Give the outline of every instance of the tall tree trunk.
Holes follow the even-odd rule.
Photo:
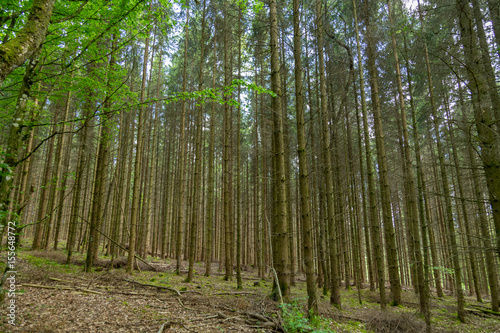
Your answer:
[[[241,221],[242,217],[241,210],[241,183],[240,179],[241,171],[241,88],[239,85],[238,90],[237,124],[236,133],[236,163],[237,161],[236,170],[236,221],[237,227],[236,234],[236,267],[237,289],[243,289],[243,286],[241,272],[241,254],[242,248]],[[238,9],[238,14],[238,79],[241,79],[241,72],[242,36],[243,32],[242,27],[242,10]]]
[[[232,236],[231,231],[232,227],[231,212],[231,186],[230,182],[231,178],[231,154],[230,150],[231,132],[231,124],[232,120],[230,116],[230,105],[228,104],[229,96],[225,95],[224,98],[224,135],[223,166],[223,201],[224,199],[223,209],[225,240],[224,246],[225,252],[225,273],[224,280],[231,280],[233,271],[231,258],[232,248]],[[230,66],[229,55],[231,46],[229,37],[231,32],[228,24],[229,16],[226,9],[224,12],[224,82],[225,86],[230,86]]]
[[[369,131],[368,125],[367,110],[364,79],[359,32],[356,10],[356,0],[353,0],[357,48],[358,58],[358,65],[360,80],[361,101],[362,105],[365,149],[367,168],[368,188],[370,211],[371,234],[373,249],[376,264],[380,302],[382,308],[385,308],[386,304],[385,287],[385,271],[382,247],[380,243],[381,238],[380,233],[380,225],[378,221],[377,205],[375,197],[375,190],[372,160]]]
[[[480,291],[477,263],[475,256],[474,246],[472,241],[472,237],[469,223],[469,216],[467,210],[466,200],[464,191],[464,187],[460,167],[460,163],[457,151],[457,145],[456,145],[454,128],[451,124],[452,119],[451,119],[447,94],[445,92],[445,106],[448,123],[448,132],[449,140],[451,143],[451,154],[452,152],[454,166],[456,170],[456,179],[458,187],[458,192],[460,199],[460,205],[456,206],[461,206],[463,218],[463,226],[465,230],[465,237],[467,242],[469,262],[468,266],[471,271],[474,293],[475,291],[477,303],[478,302],[482,303],[481,290]]]
[[[214,215],[214,166],[215,144],[215,115],[216,103],[213,101],[210,116],[209,133],[210,131],[208,154],[208,166],[207,203],[207,214],[206,212],[207,226],[206,247],[205,254],[205,261],[206,265],[205,276],[210,276],[213,253],[212,249],[213,245]],[[213,58],[212,88],[215,89],[217,61],[216,48],[216,39],[217,35],[215,34],[213,43],[214,47]]]
[[[275,153],[274,185],[276,188],[276,199],[275,203],[276,211],[276,217],[273,222],[272,228],[273,234],[273,259],[276,270],[278,281],[281,294],[286,301],[290,296],[290,271],[287,222],[288,217],[287,202],[286,180],[285,153],[283,129],[284,116],[281,104],[281,88],[278,40],[278,28],[277,7],[276,0],[271,0],[269,18],[270,22],[271,54],[271,90],[277,95],[271,99],[271,109],[273,113],[273,136],[275,144],[274,155]],[[275,298],[278,297],[276,289],[273,292]]]
[[[90,228],[88,246],[84,269],[85,272],[90,272],[93,262],[97,257],[99,233],[107,206],[104,202],[105,198],[105,192],[106,174],[109,156],[109,149],[111,138],[111,120],[112,114],[108,114],[111,108],[110,96],[111,90],[111,73],[115,68],[116,58],[113,52],[110,57],[108,71],[108,83],[107,81],[108,91],[105,97],[103,108],[103,112],[100,116],[100,134],[96,165],[96,171],[94,179],[94,188],[92,202],[92,211],[90,219]],[[116,46],[116,36],[114,36],[112,46]]]
[[[443,148],[441,143],[437,111],[434,94],[434,86],[433,84],[427,45],[424,41],[424,50],[426,62],[426,66],[430,99],[431,105],[431,112],[434,123],[434,133],[436,142],[442,181],[446,213],[446,223],[448,238],[452,259],[453,267],[455,275],[455,285],[457,296],[458,316],[459,320],[463,322],[465,321],[464,303],[464,296],[462,286],[461,266],[459,260],[455,229],[455,225],[450,196],[450,192]],[[423,27],[423,21],[419,2],[419,15]]]
[[[469,3],[462,0],[457,0],[457,5],[459,17],[459,26],[461,33],[461,40],[464,47],[466,62],[466,71],[469,81],[468,85],[472,95],[472,102],[476,127],[481,147],[481,154],[489,195],[489,200],[492,210],[496,236],[496,251],[500,258],[500,154],[498,133],[495,130],[495,122],[492,115],[492,111],[488,104],[489,91],[486,76],[484,70],[480,65],[480,56],[477,46],[477,39],[475,35]]]
[[[176,258],[176,273],[180,274],[181,267],[182,245],[182,241],[184,221],[185,220],[184,213],[186,198],[185,188],[186,186],[186,163],[187,151],[186,122],[186,104],[185,100],[181,100],[181,120],[179,124],[180,128],[180,144],[179,167],[178,188],[177,223],[175,256]],[[187,83],[188,46],[189,18],[190,14],[188,1],[186,1],[187,10],[186,11],[186,18],[184,38],[184,55],[183,72],[182,91],[186,93]]]
[[[54,213],[57,209],[57,189],[61,180],[60,173],[62,167],[63,157],[62,159],[64,139],[66,135],[61,134],[57,136],[55,156],[51,171],[51,178],[49,181],[49,190],[47,207],[46,212],[50,214],[43,225],[43,237],[41,245],[40,247],[47,251],[50,244],[50,238],[55,214]],[[66,122],[69,114],[69,108],[64,107],[64,109],[61,113],[61,117],[59,121],[63,121],[62,133],[66,132],[68,126]],[[61,107],[59,104],[57,107]]]
[[[49,217],[50,211],[48,211],[49,207],[47,203],[48,196],[48,192],[50,185],[50,177],[52,166],[53,155],[54,145],[54,136],[47,141],[47,151],[42,182],[42,188],[40,194],[40,198],[36,220],[37,224],[35,229],[35,233],[32,246],[32,250],[41,249],[43,242],[43,232],[46,224]],[[54,124],[51,128],[50,133],[53,134],[56,132]],[[57,118],[57,113],[54,113],[53,122],[55,122]]]
[[[84,119],[83,128],[80,133],[80,144],[77,161],[75,182],[73,186],[73,193],[70,214],[69,229],[68,233],[67,246],[68,255],[65,263],[70,264],[75,246],[75,240],[77,240],[77,230],[80,211],[84,206],[81,199],[82,190],[85,185],[84,182],[84,178],[85,166],[89,164],[89,148],[88,144],[92,123],[93,122],[91,116],[92,112],[89,101],[87,102],[84,111]],[[92,95],[87,98],[92,99]]]
[[[413,132],[413,139],[415,150],[415,154],[417,178],[418,198],[419,219],[422,233],[422,242],[424,254],[424,269],[425,287],[429,288],[428,276],[429,258],[429,244],[431,249],[431,256],[434,267],[438,267],[436,262],[437,256],[435,248],[435,244],[431,239],[430,234],[432,231],[432,226],[428,226],[427,221],[430,220],[426,218],[428,210],[425,207],[428,203],[427,193],[425,179],[423,171],[419,137],[418,133],[417,120],[414,102],[411,70],[408,58],[405,57],[406,68],[408,83]],[[443,297],[444,295],[442,288],[440,273],[439,269],[435,268],[433,271],[435,278],[435,282],[436,292],[438,297]],[[405,50],[404,55],[407,55],[407,47],[405,35],[403,35],[404,48]]]
[[[489,11],[492,24],[497,48],[497,53],[500,57],[500,6],[499,6],[497,1],[493,0],[487,0],[488,6]]]
[[[315,316],[318,312],[318,308],[315,281],[314,270],[313,237],[313,228],[312,224],[309,191],[309,175],[307,159],[305,126],[304,107],[302,78],[301,43],[300,17],[299,0],[293,0],[294,44],[295,75],[296,111],[297,133],[298,148],[299,166],[300,197],[301,213],[304,258],[306,273],[306,280],[308,299],[308,312],[310,316]]]
[[[142,167],[144,148],[145,133],[144,129],[145,105],[145,86],[147,78],[149,43],[149,30],[145,42],[145,46],[143,60],[143,67],[141,91],[141,98],[140,96],[141,106],[139,109],[137,128],[137,133],[136,156],[134,164],[134,174],[132,194],[132,202],[130,222],[129,250],[126,269],[126,272],[130,274],[134,269],[134,263],[137,240],[137,227],[139,219],[139,211],[141,204],[141,196],[140,192],[142,175]],[[149,10],[152,11],[152,2],[150,2]]]
[[[325,69],[324,61],[323,22],[323,14],[320,0],[315,0],[316,12],[316,22],[319,66],[320,88],[321,101],[320,112],[322,131],[322,147],[324,158],[324,173],[326,189],[327,209],[328,224],[330,237],[330,250],[331,272],[331,296],[330,301],[336,307],[341,308],[340,289],[337,256],[337,247],[335,233],[335,221],[333,189],[333,175],[330,148],[330,135],[328,125],[327,107],[328,103],[327,99]]]
[[[498,271],[491,241],[490,228],[484,203],[485,202],[483,192],[479,185],[479,176],[474,151],[472,144],[472,138],[470,132],[467,132],[467,137],[468,141],[467,148],[467,157],[468,157],[472,174],[472,182],[477,208],[479,221],[479,225],[481,232],[483,246],[485,250],[486,264],[487,273],[490,290],[492,306],[493,311],[499,312],[499,296],[498,275]],[[466,120],[465,114],[466,115],[462,88],[459,86],[459,100],[465,120]]]
[[[202,173],[202,137],[203,119],[204,107],[201,103],[196,109],[197,113],[196,117],[195,140],[195,159],[193,189],[194,189],[191,222],[190,235],[189,264],[188,275],[185,282],[191,282],[194,274],[194,266],[196,242],[196,237],[199,215],[201,196],[200,186],[202,186],[201,171]],[[203,81],[203,71],[205,43],[205,29],[206,7],[206,0],[203,0],[203,14],[201,23],[202,27],[200,44],[201,46],[198,83],[198,91],[202,91]]]
[[[493,114],[497,121],[500,121],[500,100],[499,91],[490,55],[489,43],[483,26],[483,17],[478,0],[472,0],[471,2],[473,6],[473,17],[474,17],[478,40],[481,51],[480,58],[476,60],[481,63],[482,69],[484,72],[484,78],[487,80],[483,83],[488,92],[491,102],[491,107],[493,111]],[[497,13],[500,5],[497,3]],[[500,45],[497,45],[498,50],[500,50]],[[500,51],[498,53],[500,56]]]
[[[363,152],[362,141],[363,136],[359,116],[359,104],[357,98],[357,91],[355,81],[354,83],[354,87],[356,110],[356,121],[358,140],[358,151],[359,159],[360,177],[361,196],[363,220],[363,226],[365,242],[366,259],[366,263],[370,288],[371,291],[375,290],[375,281],[373,263],[373,257],[371,249],[370,234],[370,228],[368,219],[367,202],[365,179],[364,173]],[[365,110],[366,108],[366,102],[361,102],[365,104]],[[364,89],[363,91],[363,97],[364,95]]]
[[[69,177],[68,173],[70,158],[71,147],[72,133],[62,134],[66,139],[62,144],[64,148],[63,156],[62,157],[61,182],[58,188],[60,189],[59,193],[58,204],[57,202],[58,211],[56,219],[56,226],[54,238],[54,249],[57,250],[59,239],[60,231],[63,220],[62,218],[64,209],[65,191],[67,185],[67,181]],[[69,110],[71,102],[71,89],[67,94],[65,104],[65,114],[69,113]],[[67,126],[66,122],[63,126],[63,132],[69,129],[71,133],[72,126],[68,126]],[[71,76],[73,79],[73,74]]]
[[[376,66],[376,42],[373,36],[372,29],[370,22],[371,13],[369,0],[364,2],[365,10],[366,44],[368,67],[370,82],[375,135],[376,139],[377,159],[378,163],[381,197],[384,232],[390,284],[391,287],[392,305],[397,305],[401,303],[401,284],[399,274],[395,236],[392,217],[391,208],[390,190],[388,178],[388,171],[383,126],[382,128],[381,109],[378,82],[378,70]]]
[[[394,26],[392,11],[391,0],[387,0],[389,12],[389,18],[392,32],[391,37],[392,48],[394,55],[398,94],[398,99],[401,112],[401,123],[403,136],[405,175],[404,175],[406,184],[405,188],[407,192],[406,196],[408,200],[408,219],[410,227],[414,254],[417,277],[417,287],[419,296],[420,310],[425,315],[426,329],[427,333],[431,331],[429,296],[429,291],[425,284],[424,271],[421,249],[420,237],[418,225],[418,216],[415,188],[411,154],[410,150],[408,128],[406,115],[405,102],[398,52],[396,41],[396,30]]]

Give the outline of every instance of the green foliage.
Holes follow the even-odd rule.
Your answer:
[[[430,269],[435,270],[441,271],[444,274],[454,275],[454,273],[455,273],[453,269],[447,268],[443,266],[431,266]]]
[[[263,93],[268,94],[273,97],[277,96],[274,92],[259,85],[239,79],[234,79],[230,86],[226,86],[219,88],[208,88],[204,90],[189,92],[180,92],[173,94],[166,98],[161,100],[167,104],[174,102],[178,102],[182,100],[195,99],[199,101],[199,103],[213,102],[221,104],[227,104],[235,106],[240,105],[236,100],[229,98],[240,86],[253,91],[259,94]],[[145,103],[152,103],[157,101],[156,99],[152,99]]]
[[[263,2],[259,0],[234,0],[244,13],[247,13],[250,6],[250,10],[255,14],[258,14],[264,7],[264,2]]]
[[[79,266],[72,264],[61,264],[50,259],[27,254],[26,255],[22,254],[21,256],[27,260],[30,265],[44,269],[48,269],[52,272],[61,273],[80,274],[81,270]]]
[[[13,171],[12,171],[11,167],[7,164],[2,162],[0,162],[0,179],[4,179],[8,181],[12,176]]]
[[[311,332],[318,333],[327,333],[334,332],[328,327],[329,323],[327,319],[319,316],[311,316],[308,318],[305,313],[301,311],[300,305],[295,301],[290,304],[285,303],[280,305],[285,330],[289,333]]]
[[[159,284],[164,284],[169,285],[170,283],[170,279],[167,275],[167,277],[158,281]]]

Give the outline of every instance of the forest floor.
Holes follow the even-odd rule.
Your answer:
[[[98,263],[104,267],[98,267],[89,273],[82,273],[83,255],[75,254],[75,264],[65,265],[65,251],[44,252],[21,251],[17,257],[16,298],[16,313],[15,326],[10,325],[6,316],[9,299],[7,295],[1,309],[0,332],[78,332],[205,332],[271,332],[285,328],[292,332],[422,332],[423,320],[417,314],[418,300],[411,291],[405,291],[403,304],[383,312],[379,308],[377,293],[364,289],[360,291],[363,303],[359,304],[357,290],[342,290],[342,311],[329,306],[329,296],[321,296],[319,304],[321,318],[312,323],[308,323],[304,314],[306,304],[305,277],[299,275],[296,287],[292,288],[292,303],[281,308],[269,296],[272,283],[270,279],[263,281],[249,268],[243,272],[243,290],[236,290],[236,281],[224,281],[222,272],[218,272],[218,264],[213,264],[211,277],[202,276],[204,269],[203,264],[197,262],[194,283],[185,283],[186,272],[176,276],[174,260],[148,260],[157,271],[136,271],[132,276],[125,274],[124,268],[105,268],[109,258],[100,258]],[[456,318],[456,304],[453,297],[447,296],[441,299],[432,298],[432,320],[433,332],[500,332],[500,317],[488,311],[489,302],[477,303],[472,297],[467,297],[467,324],[460,324]]]

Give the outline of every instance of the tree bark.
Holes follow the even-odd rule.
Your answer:
[[[382,128],[381,109],[378,82],[378,71],[376,65],[376,44],[371,30],[370,19],[371,15],[370,2],[366,0],[365,5],[365,18],[366,36],[368,69],[370,80],[372,104],[376,142],[377,156],[381,197],[384,232],[386,247],[386,253],[388,265],[389,277],[391,287],[392,305],[397,305],[401,303],[401,285],[398,265],[396,244],[391,209],[390,188],[389,186],[387,160],[383,127]]]
[[[328,126],[327,105],[326,81],[324,60],[323,23],[323,13],[321,9],[321,0],[315,0],[316,14],[317,41],[318,49],[320,86],[321,103],[320,110],[322,140],[322,147],[324,158],[324,174],[326,186],[327,212],[328,223],[330,239],[331,282],[331,293],[330,302],[336,307],[341,308],[340,289],[337,255],[337,243],[335,235],[336,234],[334,206],[333,179],[333,175],[330,148],[330,135]]]
[[[308,298],[308,312],[311,317],[318,313],[318,308],[315,281],[314,270],[313,239],[313,226],[312,226],[309,190],[309,174],[307,160],[305,124],[302,77],[301,44],[300,17],[299,0],[293,0],[293,11],[294,33],[293,39],[294,43],[295,77],[296,109],[297,135],[298,144],[300,195],[301,212],[304,259],[306,271],[306,282]]]
[[[386,304],[385,287],[385,272],[383,254],[383,250],[380,243],[381,238],[380,233],[380,225],[378,221],[377,205],[375,197],[375,191],[372,156],[371,151],[368,124],[367,109],[365,91],[364,76],[359,33],[356,10],[356,0],[353,0],[354,13],[358,59],[358,64],[360,80],[361,99],[363,116],[364,137],[365,143],[365,149],[367,168],[368,188],[370,212],[371,235],[377,273],[381,308],[385,308]]]
[[[401,72],[395,34],[396,30],[394,26],[392,11],[391,0],[387,0],[389,12],[389,18],[391,26],[391,42],[395,60],[396,77],[398,93],[398,99],[401,112],[401,123],[403,135],[403,141],[404,151],[403,155],[405,168],[404,168],[406,187],[406,196],[408,200],[408,220],[411,232],[413,248],[415,259],[415,266],[417,278],[417,284],[420,306],[420,311],[425,315],[426,329],[427,333],[431,331],[429,296],[429,290],[425,283],[424,274],[424,267],[422,258],[420,238],[418,223],[418,215],[415,188],[411,155],[409,142],[409,138],[404,96]]]
[[[195,148],[195,159],[193,187],[193,199],[190,234],[189,262],[188,275],[185,282],[192,282],[194,273],[194,266],[196,242],[197,227],[199,223],[199,215],[201,196],[200,186],[202,186],[201,171],[202,173],[202,137],[203,119],[204,107],[201,103],[196,109]],[[198,83],[198,91],[202,91],[203,81],[203,72],[205,41],[206,0],[203,0],[203,11],[201,25],[201,38],[200,42],[201,48]]]
[[[11,72],[20,66],[36,52],[45,40],[46,34],[51,18],[55,0],[34,0],[33,4],[31,8],[25,25],[20,31],[16,33],[16,37],[8,41],[0,46],[0,85]]]
[[[278,28],[277,7],[276,0],[271,0],[269,18],[270,22],[271,70],[271,90],[277,95],[271,99],[271,109],[273,113],[273,134],[275,145],[274,153],[275,157],[274,182],[276,198],[275,204],[276,214],[272,227],[273,247],[273,259],[276,270],[278,281],[281,294],[286,301],[290,296],[290,271],[287,222],[288,217],[287,203],[286,178],[285,153],[283,129],[283,121],[284,117],[281,102],[281,86],[279,57],[278,40]],[[273,294],[276,299],[277,295],[277,290],[273,290]]]

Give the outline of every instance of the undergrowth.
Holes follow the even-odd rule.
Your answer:
[[[295,301],[292,303],[286,303],[280,304],[282,318],[284,327],[287,333],[293,333],[309,332],[318,333],[333,333],[334,331],[329,328],[330,322],[329,320],[320,316],[307,316],[302,310],[300,305]]]

